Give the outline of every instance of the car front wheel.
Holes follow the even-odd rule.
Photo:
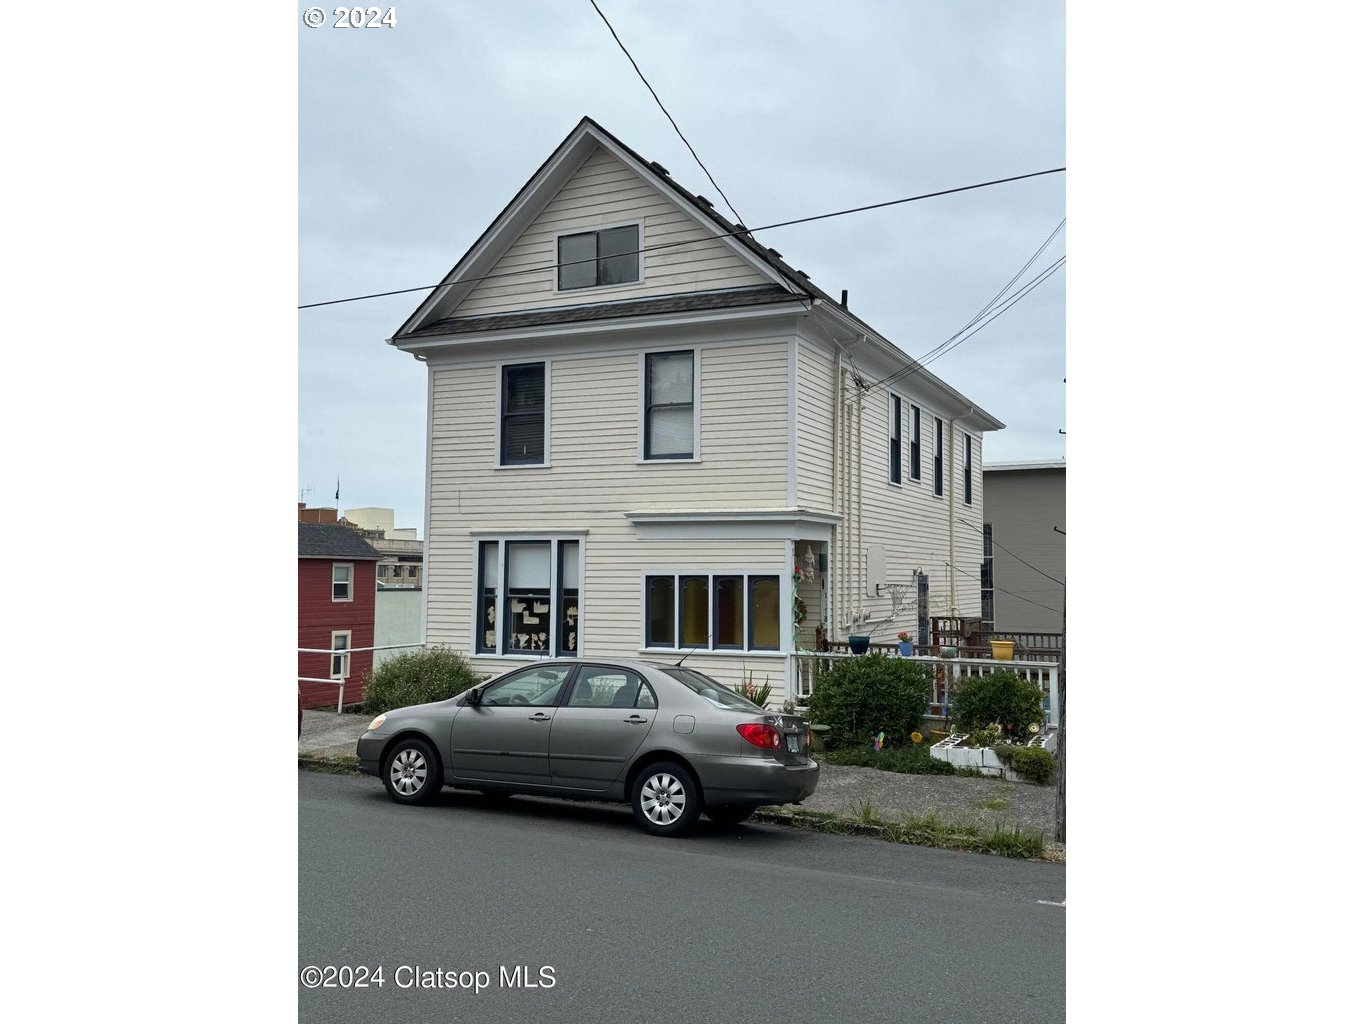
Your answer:
[[[683,835],[693,827],[701,810],[700,793],[689,772],[673,762],[656,762],[648,766],[639,774],[632,788],[631,805],[637,824],[651,834],[663,836]]]
[[[414,737],[401,740],[389,751],[384,763],[382,776],[388,793],[395,801],[405,804],[427,803],[436,796],[442,785],[441,772],[434,749],[424,740]]]

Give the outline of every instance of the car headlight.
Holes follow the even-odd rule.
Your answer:
[[[367,728],[367,731],[379,728],[386,721],[386,714],[380,714],[371,721]]]

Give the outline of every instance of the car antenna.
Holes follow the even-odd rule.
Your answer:
[[[709,644],[711,637],[709,633],[707,639],[695,645],[684,654],[675,665],[675,667],[681,667],[684,661],[701,646],[704,644]]]

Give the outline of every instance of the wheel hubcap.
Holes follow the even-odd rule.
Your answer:
[[[400,751],[393,761],[390,770],[390,779],[396,791],[405,796],[411,796],[423,787],[427,777],[427,763],[421,753],[415,749],[410,748]]]
[[[668,773],[658,773],[647,779],[642,789],[640,798],[642,810],[650,821],[659,825],[670,825],[681,816],[686,805],[686,797],[684,787],[678,778]]]

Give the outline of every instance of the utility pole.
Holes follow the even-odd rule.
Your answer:
[[[1066,769],[1065,754],[1066,740],[1065,711],[1066,691],[1065,687],[1066,671],[1066,590],[1063,586],[1062,633],[1058,671],[1058,741],[1056,761],[1057,781],[1055,813],[1056,823],[1054,838],[1056,842],[1066,844]],[[1065,537],[1065,531],[1060,530],[1054,525],[1053,530]]]

